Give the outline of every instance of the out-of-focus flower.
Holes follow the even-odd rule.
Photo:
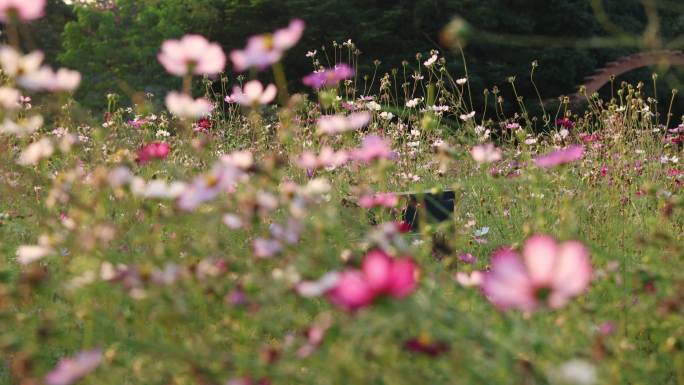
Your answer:
[[[20,155],[17,163],[25,166],[34,165],[38,163],[43,159],[50,157],[54,151],[54,146],[51,140],[47,138],[41,138],[41,139],[29,145]]]
[[[467,264],[473,264],[477,261],[476,257],[469,253],[463,253],[458,256],[458,260]]]
[[[44,9],[46,5],[46,0],[0,0],[0,21],[6,23],[16,17],[20,21],[32,21],[41,18],[44,14]]]
[[[200,35],[191,34],[183,36],[180,40],[167,40],[163,42],[158,58],[159,61],[169,73],[178,76],[184,76],[189,74],[204,75],[215,75],[223,71],[225,67],[226,59],[225,55],[221,47],[215,43],[210,43],[207,39]]]
[[[338,115],[321,116],[317,121],[318,129],[318,133],[323,134],[333,135],[359,129],[367,125],[370,121],[372,117],[371,112],[356,112],[358,113],[353,113],[348,116]]]
[[[396,206],[399,202],[399,198],[395,194],[391,193],[379,193],[375,194],[370,194],[359,197],[359,205],[364,208],[382,207],[391,208]]]
[[[291,21],[288,27],[280,29],[271,34],[263,34],[250,37],[244,50],[234,50],[229,54],[236,71],[242,72],[250,68],[254,68],[262,70],[279,61],[282,57],[285,51],[294,46],[300,40],[306,24],[300,19],[296,19]]]
[[[324,275],[319,279],[315,281],[303,281],[297,284],[295,288],[296,292],[301,296],[306,298],[319,297],[323,295],[336,286],[340,278],[340,274],[336,272],[331,272]]]
[[[103,359],[103,354],[99,349],[95,349],[82,352],[73,357],[62,358],[54,369],[46,375],[45,379],[46,385],[69,385],[77,381],[95,370],[101,363]]]
[[[538,167],[549,168],[573,162],[581,159],[584,153],[584,146],[580,145],[572,145],[563,149],[557,150],[547,154],[535,158],[534,162]]]
[[[563,385],[592,385],[596,383],[597,379],[597,375],[595,366],[589,362],[581,359],[575,359],[565,363],[551,371],[549,374],[549,378],[552,384]]]
[[[170,151],[170,145],[165,142],[154,142],[143,146],[138,152],[136,161],[140,164],[145,164],[149,162],[154,159],[165,159],[168,155]]]
[[[23,245],[19,246],[16,252],[17,262],[23,265],[27,265],[37,261],[53,253],[53,251],[50,247],[39,245]]]
[[[365,278],[364,274],[357,270],[348,270],[341,273],[338,278],[334,287],[328,293],[328,298],[336,305],[348,310],[355,310],[369,305],[374,300],[374,293],[369,284]]]
[[[0,49],[0,64],[3,70],[8,76],[13,77],[22,76],[34,73],[39,70],[44,58],[44,54],[38,50],[25,55],[10,46],[2,46]]]
[[[471,155],[478,164],[482,164],[496,162],[502,160],[502,151],[490,143],[474,146],[471,150]]]
[[[466,84],[468,79],[464,77],[465,78],[460,78],[456,80],[456,82],[458,85],[462,85]]]
[[[180,92],[172,91],[166,96],[166,105],[168,110],[174,115],[182,119],[196,119],[208,115],[212,109],[212,105],[210,101],[204,98],[194,99],[188,95],[179,93]]]
[[[326,87],[333,87],[338,85],[340,81],[352,77],[354,74],[354,70],[346,64],[339,64],[334,67],[335,68],[322,70],[307,75],[303,80],[303,84],[317,90]]]
[[[406,257],[393,259],[381,250],[373,250],[368,253],[364,259],[361,270],[350,269],[340,274],[336,284],[328,293],[328,297],[336,305],[348,310],[355,310],[371,304],[375,298],[381,295],[387,295],[397,298],[403,298],[411,294],[417,288],[417,278],[418,270],[413,259]]]
[[[303,152],[296,160],[296,163],[298,167],[308,170],[314,170],[320,168],[325,168],[334,169],[343,165],[349,160],[349,156],[348,152],[343,150],[335,151],[330,146],[324,146],[318,156],[310,151]]]
[[[17,90],[11,87],[3,86],[0,89],[0,107],[1,107],[7,110],[15,110],[21,107],[20,99],[22,94]]]
[[[570,241],[559,244],[552,237],[545,235],[535,235],[526,241],[523,248],[522,257],[511,249],[501,249],[492,256],[491,270],[485,274],[482,284],[483,291],[489,300],[502,310],[513,308],[528,311],[533,311],[544,305],[554,308],[561,308],[572,298],[582,293],[590,283],[592,272],[589,253],[584,245],[576,241]]]
[[[278,240],[262,238],[256,238],[252,243],[254,256],[258,258],[270,258],[279,253],[283,249],[283,245]]]
[[[193,131],[196,132],[204,133],[208,133],[212,127],[212,121],[205,117],[204,118],[200,118],[193,126]]]
[[[54,72],[49,66],[44,66],[34,72],[29,73],[17,77],[17,83],[21,86],[27,89],[37,91],[45,90],[51,92],[73,92],[79,85],[81,81],[81,74],[77,71],[61,68]]]
[[[7,117],[0,125],[0,133],[15,135],[19,137],[23,137],[29,135],[38,130],[42,126],[44,121],[41,115],[35,115],[25,118],[21,118],[15,122]]]
[[[197,176],[179,197],[177,204],[181,210],[190,211],[194,210],[202,203],[213,199],[219,194],[235,188],[236,184],[246,177],[245,173],[236,167],[222,163],[217,163],[209,174]]]
[[[361,147],[352,151],[351,155],[354,160],[365,163],[369,163],[374,160],[381,159],[392,159],[397,155],[392,151],[390,141],[375,135],[370,135],[363,138]]]
[[[455,274],[454,278],[461,286],[466,287],[478,287],[481,285],[483,278],[482,272],[478,271],[474,271],[470,273],[466,273],[460,271]]]
[[[267,104],[273,101],[277,92],[276,86],[270,83],[266,88],[257,80],[253,80],[246,83],[242,89],[236,85],[233,89],[233,92],[231,96],[231,100],[243,106],[254,107],[263,104]]]

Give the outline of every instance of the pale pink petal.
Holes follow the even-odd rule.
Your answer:
[[[530,277],[534,284],[539,285],[546,285],[550,284],[556,263],[559,250],[557,243],[552,237],[544,235],[536,235],[531,237],[525,242],[523,250],[523,255],[526,267]]]

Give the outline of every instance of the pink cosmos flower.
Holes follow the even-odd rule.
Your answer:
[[[491,270],[485,274],[482,283],[483,292],[492,303],[502,310],[514,308],[526,311],[533,311],[544,305],[556,309],[564,306],[569,300],[585,291],[591,280],[592,270],[589,253],[584,245],[576,241],[570,241],[559,244],[554,238],[546,235],[535,235],[525,242],[521,256],[511,249],[501,249],[492,256]]]
[[[245,173],[236,167],[225,164],[217,163],[209,174],[197,176],[184,190],[179,196],[177,204],[180,209],[186,211],[193,211],[202,203],[212,200],[221,193],[233,190],[238,183],[247,177]]]
[[[343,80],[352,77],[354,74],[354,70],[346,64],[340,64],[331,69],[327,69],[320,71],[314,72],[304,77],[303,81],[304,85],[308,86],[314,89],[318,90],[324,87],[331,87],[336,86]]]
[[[9,21],[14,17],[16,17],[21,21],[28,21],[35,20],[42,17],[44,14],[44,9],[46,5],[46,0],[0,0],[0,21],[5,23]]]
[[[489,143],[475,146],[471,149],[471,155],[475,161],[479,164],[490,163],[500,161],[502,158],[502,153],[501,149],[496,148],[493,144]]]
[[[138,151],[137,158],[137,162],[142,165],[147,163],[154,159],[165,159],[168,155],[170,151],[170,145],[165,142],[154,142],[149,144],[145,145]]]
[[[334,288],[328,292],[328,297],[332,303],[342,308],[352,311],[370,305],[374,299],[374,292],[365,278],[364,274],[357,270],[348,270],[340,274]]]
[[[338,276],[334,286],[328,293],[329,300],[338,306],[348,310],[356,310],[371,304],[378,296],[387,295],[396,298],[404,298],[415,291],[417,284],[417,275],[418,269],[412,258],[408,257],[393,259],[381,250],[373,250],[368,253],[364,259],[361,270],[349,269]]]
[[[334,169],[343,166],[349,160],[349,156],[348,152],[343,150],[337,151],[328,146],[324,146],[318,156],[310,151],[303,152],[296,160],[297,166],[304,169],[311,170],[322,168]]]
[[[196,119],[208,115],[211,111],[213,107],[210,101],[204,98],[194,99],[188,95],[179,93],[180,92],[172,91],[166,96],[165,100],[168,111],[182,119]]]
[[[333,135],[359,129],[367,125],[371,120],[372,116],[371,112],[363,112],[353,113],[348,116],[338,115],[321,116],[318,120],[317,124],[319,133],[324,134]]]
[[[365,195],[359,198],[359,205],[364,208],[371,209],[369,208],[380,207],[391,208],[396,206],[399,202],[399,198],[395,194],[391,193],[379,193],[373,194]]]
[[[260,104],[267,104],[273,101],[277,92],[276,86],[270,83],[266,88],[257,80],[253,80],[246,83],[242,89],[236,85],[233,89],[233,93],[230,97],[232,101],[244,106],[250,107],[254,107]]]
[[[159,61],[169,73],[178,76],[184,76],[189,74],[202,75],[215,75],[223,71],[225,67],[226,59],[225,55],[221,47],[215,43],[210,43],[205,37],[198,35],[185,35],[179,40],[167,40],[163,42],[158,58]]]
[[[557,150],[547,154],[535,158],[534,162],[538,167],[549,168],[573,162],[581,159],[584,153],[584,146],[580,145],[572,145],[563,149]]]
[[[71,358],[62,358],[54,369],[46,375],[45,379],[46,385],[69,385],[77,381],[97,368],[102,361],[103,357],[101,350],[96,349],[82,352]]]
[[[381,159],[394,159],[397,155],[392,151],[390,141],[375,135],[368,135],[362,140],[362,144],[360,148],[353,150],[351,155],[353,159],[365,163],[369,163],[374,160]]]
[[[255,68],[259,70],[265,69],[281,59],[285,51],[294,46],[300,39],[305,27],[305,23],[299,19],[292,20],[288,27],[276,31],[272,34],[263,34],[250,37],[244,50],[234,50],[229,54],[236,71],[242,72],[250,68]]]

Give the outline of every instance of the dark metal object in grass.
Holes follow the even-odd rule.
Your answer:
[[[452,216],[454,209],[454,203],[455,195],[454,191],[448,190],[438,192],[424,192],[420,193],[410,192],[396,194],[408,198],[408,204],[402,215],[402,220],[409,225],[412,231],[418,231],[422,219],[426,219],[429,222],[442,222],[448,220]]]

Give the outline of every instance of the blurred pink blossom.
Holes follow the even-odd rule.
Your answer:
[[[257,80],[253,80],[246,83],[242,89],[236,85],[233,89],[233,93],[230,97],[231,101],[247,107],[254,107],[263,104],[267,104],[273,101],[277,92],[276,86],[270,83],[266,88]]]
[[[369,163],[374,160],[383,159],[393,159],[397,156],[392,150],[389,140],[380,137],[375,135],[370,135],[363,138],[361,147],[353,151],[351,155],[353,159],[364,163]]]
[[[312,73],[303,78],[303,84],[317,90],[324,87],[332,87],[338,85],[340,81],[352,77],[354,74],[354,70],[346,64],[340,64],[331,69],[327,69],[315,72]]]
[[[46,5],[46,0],[0,0],[0,21],[5,22],[11,21],[12,17],[17,17],[19,21],[28,21],[35,20],[42,17],[44,14],[44,9]]]
[[[501,249],[492,256],[491,269],[483,277],[482,288],[484,293],[490,301],[502,310],[514,308],[526,311],[532,311],[544,306],[555,308],[563,307],[569,300],[585,291],[591,280],[592,270],[589,253],[584,245],[576,241],[570,241],[559,244],[554,238],[546,235],[536,235],[529,238],[523,246],[522,257],[510,248]]]
[[[172,114],[182,119],[196,119],[208,115],[211,111],[213,106],[209,100],[202,98],[194,99],[188,95],[179,93],[180,92],[172,91],[165,98],[167,108]]]
[[[328,292],[328,296],[332,302],[338,306],[348,310],[355,310],[371,304],[378,296],[387,295],[396,298],[403,298],[414,292],[417,286],[418,269],[412,258],[408,257],[392,258],[381,250],[373,250],[368,253],[362,263],[361,270],[350,269],[340,274],[334,287]]]
[[[170,145],[165,142],[154,142],[143,146],[138,152],[136,161],[140,164],[145,164],[155,159],[165,159],[168,155],[170,151]]]
[[[549,168],[573,162],[581,159],[584,153],[584,146],[580,145],[572,145],[562,149],[560,149],[544,155],[535,158],[534,162],[538,167]]]
[[[364,208],[383,207],[390,208],[394,207],[398,204],[399,200],[395,194],[391,193],[379,193],[375,194],[370,194],[359,197],[359,205]]]
[[[471,150],[471,155],[475,161],[479,164],[490,163],[500,161],[502,158],[502,153],[501,149],[496,148],[492,143],[485,144],[474,146]]]
[[[333,135],[359,129],[365,126],[370,122],[372,115],[370,112],[360,112],[356,113],[353,113],[348,116],[340,115],[333,115],[321,116],[318,120],[317,124],[319,133],[324,134]]]
[[[215,43],[210,43],[205,37],[198,35],[192,34],[183,36],[180,40],[167,40],[163,42],[158,58],[159,61],[169,73],[178,76],[184,76],[189,74],[202,75],[215,75],[223,71],[225,67],[226,59],[225,55],[221,47]]]
[[[46,385],[68,385],[74,383],[94,370],[99,366],[103,358],[102,352],[96,349],[92,350],[84,351],[73,357],[62,358],[54,369],[46,375],[45,379]]]
[[[294,46],[300,40],[306,24],[300,19],[296,19],[291,21],[288,27],[276,31],[272,34],[263,34],[250,37],[244,50],[234,50],[229,54],[236,71],[242,72],[250,68],[262,70],[279,61],[282,57],[285,51]]]

